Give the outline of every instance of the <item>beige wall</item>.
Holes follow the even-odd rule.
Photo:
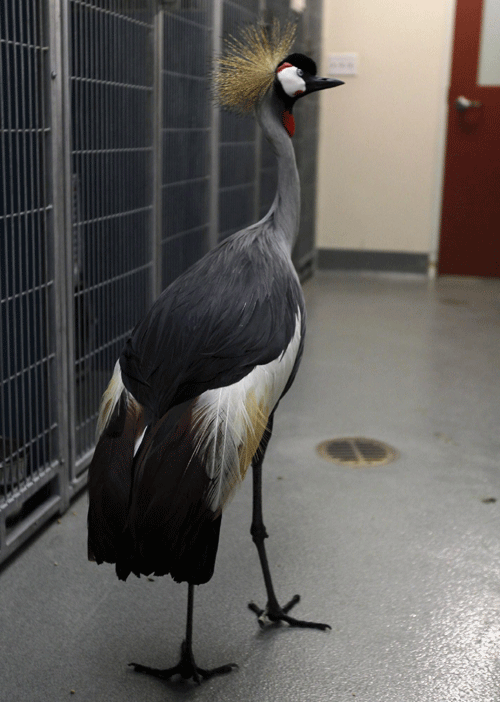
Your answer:
[[[322,75],[327,75],[327,53],[355,51],[360,55],[359,76],[345,78],[346,85],[320,95],[321,104],[317,247],[431,253],[436,248],[445,132],[446,98],[454,7],[454,0],[324,0]]]

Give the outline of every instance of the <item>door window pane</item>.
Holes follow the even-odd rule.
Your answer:
[[[482,26],[478,74],[478,85],[485,86],[500,86],[500,0],[484,0]]]

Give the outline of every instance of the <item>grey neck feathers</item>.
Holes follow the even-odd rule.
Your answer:
[[[292,140],[284,127],[281,116],[284,107],[283,103],[273,90],[270,95],[266,97],[257,109],[257,118],[277,158],[278,172],[277,192],[273,203],[264,220],[272,220],[277,237],[282,239],[290,253],[298,233],[300,213],[300,185]]]

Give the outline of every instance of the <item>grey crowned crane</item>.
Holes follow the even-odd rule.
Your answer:
[[[286,606],[280,606],[274,591],[264,543],[267,535],[262,516],[261,479],[263,459],[271,435],[275,410],[294,380],[302,353],[305,329],[305,312],[302,292],[290,255],[298,231],[300,200],[299,180],[291,138],[295,129],[292,112],[296,100],[316,91],[341,85],[341,81],[316,77],[315,61],[299,53],[289,54],[294,38],[294,27],[288,24],[282,31],[276,21],[270,29],[258,26],[244,29],[241,39],[229,39],[225,56],[219,57],[213,77],[216,97],[221,107],[241,113],[254,112],[278,160],[278,182],[275,200],[264,219],[230,236],[179,277],[162,293],[143,320],[135,327],[118,360],[100,406],[97,444],[89,471],[88,550],[91,561],[115,563],[117,576],[124,581],[131,574],[171,575],[176,582],[188,582],[187,626],[179,664],[164,671],[133,663],[135,670],[166,679],[176,674],[196,681],[233,670],[234,663],[206,671],[195,664],[192,648],[194,586],[210,581],[214,570],[223,511],[251,464],[253,471],[253,513],[251,533],[259,554],[267,593],[265,610],[250,604],[260,623],[285,621],[291,626],[329,629],[328,625],[291,618],[288,612],[299,599],[296,595]]]

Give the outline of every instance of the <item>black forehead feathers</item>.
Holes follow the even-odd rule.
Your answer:
[[[302,54],[298,53],[294,53],[287,56],[282,63],[289,63],[298,68],[299,68],[313,76],[316,75],[317,71],[316,63],[310,58]]]

